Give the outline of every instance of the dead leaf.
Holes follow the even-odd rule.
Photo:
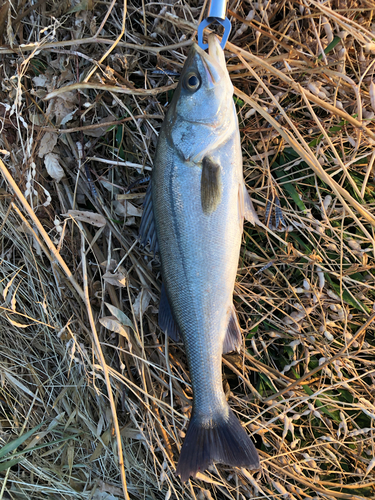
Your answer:
[[[74,442],[73,440],[71,441],[73,444],[69,445],[67,449],[67,458],[69,474],[70,476],[72,471],[74,460],[75,451],[74,446]]]
[[[140,313],[142,309],[142,314],[144,313],[149,305],[151,299],[151,295],[148,290],[144,288],[141,291],[138,295],[133,305],[134,315],[139,318],[140,314]]]
[[[7,296],[10,289],[12,285],[14,280],[17,277],[18,273],[22,270],[20,270],[14,274],[7,284],[3,291],[3,298],[4,300],[8,305],[9,301],[7,300]]]
[[[42,138],[39,149],[38,155],[41,159],[42,158],[47,154],[52,152],[56,144],[58,139],[58,135],[54,133],[52,133],[46,132]]]
[[[71,120],[73,116],[77,109],[76,105],[77,101],[77,97],[75,92],[66,92],[63,97],[57,97],[56,99],[52,100],[48,107],[46,114],[50,117],[55,117],[57,126],[64,124]]]
[[[142,215],[142,209],[135,206],[131,203],[128,201],[124,200],[123,202],[119,201],[115,201],[114,203],[115,211],[118,215],[130,217],[141,217]]]
[[[16,388],[18,388],[16,390],[24,392],[28,395],[33,399],[34,399],[42,404],[43,404],[43,401],[38,397],[21,382],[9,372],[3,370],[2,372],[11,384]]]
[[[108,129],[108,125],[106,125],[107,122],[111,122],[113,121],[113,117],[112,116],[108,116],[97,122],[104,125],[101,127],[90,130],[85,130],[85,135],[86,135],[97,138],[102,136],[106,133]],[[111,184],[111,189],[113,189],[113,187]]]
[[[127,426],[123,428],[122,428],[120,433],[122,437],[138,440],[146,442],[146,440],[143,434],[138,429],[130,427],[131,426]]]
[[[68,122],[72,119],[77,110],[77,109],[74,110],[64,116],[65,117],[61,120],[60,125],[61,126],[65,125]]]
[[[32,81],[36,87],[46,87],[47,82],[48,80],[46,75],[42,74],[40,74],[40,75],[33,78]]]
[[[107,269],[108,271],[112,271],[117,267],[118,261],[114,259],[110,259],[109,265],[107,260],[104,261],[99,264],[100,266],[103,270]]]
[[[132,322],[125,313],[118,308],[109,303],[105,303],[108,308],[113,315],[119,320],[121,324],[125,326],[129,326],[135,332],[135,328]]]
[[[103,279],[108,283],[115,286],[125,287],[126,285],[126,277],[123,273],[119,272],[114,274],[110,272],[106,272],[103,276]]]
[[[135,217],[129,217],[126,219],[125,226],[129,226],[134,225],[136,224],[135,219]]]
[[[12,26],[12,22],[11,11],[9,8],[7,13],[8,15],[8,20],[6,24],[6,32],[9,44],[12,49],[16,40],[16,39]]]
[[[45,122],[45,120],[42,114],[34,114],[29,111],[29,118],[32,124],[39,126],[42,126]]]
[[[105,431],[101,436],[101,440],[99,441],[97,446],[92,454],[89,459],[90,462],[94,461],[98,458],[99,458],[103,449],[103,447],[108,445],[111,439],[112,427],[111,427]]]
[[[57,154],[53,153],[49,153],[44,157],[44,161],[48,174],[57,182],[59,182],[65,175],[64,171],[59,162],[59,157]]]
[[[129,338],[128,333],[126,330],[127,327],[124,327],[118,320],[115,316],[108,316],[106,317],[100,318],[99,321],[104,327],[111,331],[119,334],[126,338],[129,342]]]
[[[73,218],[82,222],[85,222],[97,227],[103,227],[106,225],[106,221],[105,217],[100,214],[87,211],[71,210],[69,210],[67,214],[61,214],[66,217],[70,216]]]
[[[19,323],[13,320],[6,314],[5,315],[6,317],[10,323],[14,326],[18,328],[27,328],[27,327],[35,325],[35,323],[27,324],[25,324]]]

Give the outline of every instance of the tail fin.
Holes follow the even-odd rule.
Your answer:
[[[227,418],[221,417],[215,421],[210,421],[209,425],[193,413],[182,448],[176,471],[177,475],[179,475],[184,483],[190,476],[195,477],[198,472],[202,472],[208,468],[213,462],[224,463],[231,466],[244,467],[251,469],[258,469],[260,466],[258,453],[252,441],[230,408],[228,407],[229,413]]]

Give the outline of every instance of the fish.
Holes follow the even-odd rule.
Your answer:
[[[151,180],[145,197],[140,232],[141,245],[149,244],[150,252],[160,253],[162,285],[158,319],[159,326],[173,340],[183,339],[193,390],[193,405],[191,417],[175,472],[183,482],[203,471],[214,462],[251,469],[260,469],[258,451],[227,402],[222,383],[222,354],[238,350],[243,341],[241,330],[233,303],[233,295],[245,218],[254,224],[260,222],[244,182],[239,126],[233,98],[233,88],[226,66],[224,52],[215,34],[208,37],[208,54],[195,44],[191,48],[159,134]]]

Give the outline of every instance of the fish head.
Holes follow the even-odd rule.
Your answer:
[[[170,119],[170,127],[186,127],[186,123],[197,124],[205,124],[212,128],[222,125],[226,120],[233,107],[233,87],[226,66],[224,52],[217,37],[212,33],[208,38],[208,54],[195,43],[191,48],[183,69],[178,86],[176,90],[171,104]]]

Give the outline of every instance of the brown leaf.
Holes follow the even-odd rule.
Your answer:
[[[151,299],[151,295],[147,289],[142,289],[142,290],[138,295],[134,302],[133,307],[134,314],[137,318],[139,316],[141,311],[144,313],[149,305]]]
[[[38,154],[39,157],[42,158],[47,154],[52,152],[57,142],[58,138],[57,134],[46,132],[42,138],[39,149]]]
[[[59,162],[59,157],[57,154],[53,153],[49,153],[44,157],[44,161],[48,174],[57,182],[58,182],[63,178],[65,174],[64,171]]]
[[[124,327],[115,316],[108,316],[106,317],[100,318],[99,321],[104,327],[111,331],[119,334],[126,338],[129,341],[128,331],[125,329],[129,327]]]
[[[105,217],[100,214],[87,211],[71,210],[69,210],[67,214],[61,214],[66,217],[70,216],[73,218],[82,222],[85,222],[97,227],[103,227],[106,225],[106,221]]]
[[[103,127],[96,128],[91,130],[86,130],[84,134],[93,137],[100,137],[104,135],[107,131],[109,126],[105,124],[108,122],[112,122],[114,117],[108,116],[99,121],[100,124],[103,124]]]
[[[114,203],[115,211],[118,215],[123,216],[132,217],[141,217],[142,215],[142,209],[139,208],[134,205],[128,201],[115,201]]]
[[[52,101],[47,110],[47,115],[51,117],[55,117],[57,126],[63,125],[72,119],[77,109],[76,105],[77,101],[77,97],[75,92],[65,92],[64,96],[58,97]]]
[[[125,287],[126,285],[126,277],[123,273],[119,272],[114,274],[110,272],[106,272],[103,276],[103,279],[108,283],[115,286]]]

